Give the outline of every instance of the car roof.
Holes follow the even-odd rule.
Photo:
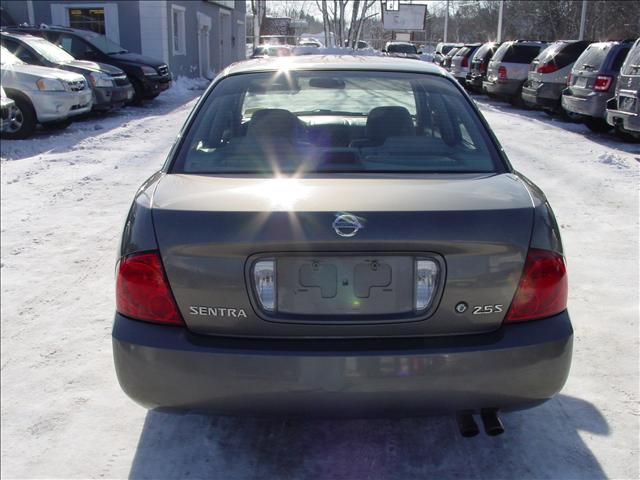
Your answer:
[[[81,35],[88,33],[96,33],[89,30],[82,29],[78,29],[69,27],[53,25],[44,25],[42,26],[35,25],[15,26],[9,28],[11,33],[23,31],[39,31],[43,32],[50,31],[60,32],[73,33]]]
[[[383,56],[349,55],[336,55],[314,54],[288,57],[264,58],[254,59],[238,62],[231,65],[222,72],[222,76],[253,72],[274,71],[285,69],[294,70],[356,70],[365,71],[372,70],[398,72],[412,72],[434,74],[443,76],[447,75],[446,71],[434,64],[417,60]]]
[[[28,33],[18,31],[14,31],[0,30],[0,35],[1,35],[18,39],[22,39],[27,41],[32,40],[43,41],[42,37],[32,35]]]

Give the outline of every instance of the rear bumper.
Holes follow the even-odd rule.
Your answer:
[[[590,93],[585,97],[579,97],[571,94],[570,89],[567,88],[562,91],[562,107],[567,111],[587,116],[598,118],[606,118],[606,103],[611,94],[594,92]]]
[[[557,108],[559,102],[565,85],[560,83],[539,83],[535,88],[527,84],[526,83],[522,90],[522,99],[527,103],[545,109],[553,109]]]
[[[356,417],[393,415],[411,416],[490,408],[513,410],[527,408],[544,402],[560,391],[568,375],[571,361],[573,333],[568,314],[564,312],[548,319],[508,326],[488,334],[422,339],[294,340],[247,339],[212,337],[191,334],[187,329],[143,323],[116,314],[113,332],[113,349],[116,371],[121,387],[132,399],[148,408],[172,408],[205,410],[223,414],[248,415]]]
[[[503,81],[485,80],[483,82],[483,89],[488,93],[494,95],[507,97],[511,97],[515,95],[518,91],[520,87],[524,82],[524,80],[519,80],[516,79],[512,80],[501,80]]]
[[[609,124],[613,126],[617,126],[624,131],[634,134],[634,136],[640,136],[640,116],[636,113],[619,110],[617,108],[617,98],[612,98],[607,103],[607,114],[606,119]]]
[[[467,86],[472,87],[478,89],[482,89],[483,85],[483,80],[485,79],[485,75],[481,74],[469,73],[466,77],[465,82]]]

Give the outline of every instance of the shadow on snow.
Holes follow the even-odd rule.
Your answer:
[[[592,404],[577,398],[560,395],[545,404],[531,410],[503,414],[506,432],[500,437],[488,437],[483,432],[471,439],[460,437],[454,417],[435,417],[400,419],[344,420],[282,420],[211,416],[193,413],[148,412],[130,472],[130,479],[180,478],[245,479],[326,479],[394,479],[455,478],[478,479],[521,478],[605,478],[605,473],[580,436],[580,432],[609,436],[610,430],[604,417]]]

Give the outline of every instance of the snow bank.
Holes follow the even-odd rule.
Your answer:
[[[192,97],[195,92],[205,90],[211,81],[204,78],[191,78],[180,76],[174,80],[171,88],[162,94],[163,96],[182,97]]]

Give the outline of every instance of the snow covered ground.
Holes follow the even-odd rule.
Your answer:
[[[612,136],[591,134],[584,126],[564,123],[537,112],[525,112],[480,97],[476,98],[515,166],[545,190],[562,227],[570,271],[570,310],[576,331],[574,361],[569,381],[560,396],[536,409],[502,416],[507,429],[502,437],[461,438],[451,417],[400,420],[300,421],[237,419],[191,414],[149,413],[126,398],[117,384],[111,358],[110,329],[114,306],[114,262],[121,225],[135,191],[143,180],[160,167],[198,92],[176,87],[143,108],[129,108],[102,118],[74,123],[65,133],[43,133],[28,141],[1,142],[1,478],[149,478],[290,479],[559,478],[639,478],[638,352],[639,214],[640,146],[617,142]]]

